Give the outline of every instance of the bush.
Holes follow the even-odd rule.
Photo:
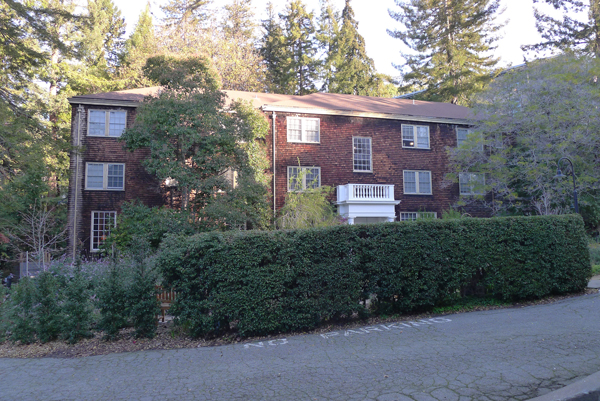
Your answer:
[[[100,318],[97,325],[98,329],[103,330],[105,339],[115,339],[120,329],[126,327],[128,323],[128,316],[129,312],[128,307],[128,299],[126,287],[124,281],[124,276],[122,266],[114,260],[104,279],[100,284],[97,290],[97,306],[100,312]]]
[[[56,276],[45,270],[35,278],[36,291],[35,302],[33,309],[34,314],[37,324],[36,330],[38,338],[41,342],[49,342],[57,339],[62,332],[64,320],[61,308],[63,299],[60,283]]]
[[[157,316],[160,310],[156,296],[156,287],[157,277],[149,262],[148,257],[150,250],[150,245],[146,239],[139,237],[132,238],[132,245],[133,269],[134,273],[133,280],[128,290],[130,315],[135,329],[135,333],[136,337],[154,338],[157,327]]]
[[[65,290],[64,319],[63,336],[68,343],[75,343],[83,338],[88,338],[92,336],[90,329],[92,318],[92,308],[88,286],[88,282],[82,273],[80,264],[77,262],[73,276],[67,282]]]
[[[379,314],[430,308],[474,288],[503,300],[527,299],[584,290],[590,275],[590,265],[582,219],[578,216],[540,216],[503,218],[418,221],[413,224],[391,223],[266,232],[209,233],[187,237],[168,237],[162,245],[158,260],[166,281],[174,285],[179,294],[172,311],[180,323],[187,325],[194,336],[216,335],[235,327],[242,336],[268,334],[313,328],[323,322],[367,313],[364,300],[371,299],[370,313]]]
[[[36,317],[33,310],[36,303],[36,289],[34,281],[28,277],[25,277],[20,279],[18,284],[11,288],[10,299],[7,303],[5,311],[8,318],[7,321],[8,323],[6,329],[12,341],[18,341],[27,344],[35,341],[36,331]]]

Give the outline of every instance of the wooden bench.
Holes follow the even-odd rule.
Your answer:
[[[155,287],[158,290],[157,297],[161,311],[162,317],[162,322],[166,321],[165,320],[165,312],[170,309],[171,305],[175,300],[178,294],[173,289],[166,291],[160,286]],[[158,320],[158,315],[157,318]]]

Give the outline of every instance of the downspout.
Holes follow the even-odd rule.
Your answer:
[[[276,158],[276,114],[274,110],[272,113],[272,151],[273,181],[273,216],[275,221],[277,209],[276,200],[276,162],[275,164]]]
[[[77,260],[76,259],[76,252],[78,237],[77,227],[78,213],[78,205],[79,183],[80,156],[79,153],[80,152],[81,136],[82,115],[85,111],[84,107],[80,104],[78,108],[77,134],[75,138],[75,146],[74,150],[75,154],[75,172],[74,195],[73,218],[72,252],[73,261]]]

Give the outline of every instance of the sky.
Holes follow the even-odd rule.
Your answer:
[[[399,23],[391,18],[388,13],[388,9],[399,10],[394,0],[352,0],[351,4],[358,22],[359,33],[364,37],[368,55],[374,60],[377,71],[396,77],[400,74],[393,64],[402,64],[401,52],[407,50],[399,39],[394,39],[387,34],[387,28],[392,30],[401,28]],[[499,40],[493,55],[500,58],[499,66],[517,65],[524,62],[524,53],[519,49],[522,44],[532,44],[539,41],[540,37],[535,27],[535,23],[532,0],[500,0],[501,7],[505,11],[498,17],[497,22],[506,24],[499,33]],[[128,33],[133,29],[141,12],[145,8],[146,0],[131,0],[126,2],[115,1],[126,20]],[[269,0],[253,0],[256,17],[265,18],[264,11]],[[168,0],[150,0],[151,10],[154,16],[154,23],[161,15],[159,6]],[[315,11],[315,17],[319,12],[319,0],[303,0],[308,9]],[[271,0],[277,11],[281,12],[289,0]],[[219,8],[231,1],[229,0],[213,0],[212,8]],[[341,11],[344,5],[345,0],[334,0],[333,4]]]

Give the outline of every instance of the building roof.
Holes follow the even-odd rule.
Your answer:
[[[250,101],[255,107],[260,108],[264,111],[281,112],[293,112],[311,114],[346,115],[364,117],[394,119],[407,119],[419,121],[467,123],[475,118],[472,109],[448,103],[432,102],[394,98],[387,98],[326,93],[315,93],[301,96],[224,90],[230,100],[236,99]],[[83,104],[137,107],[146,96],[156,95],[161,87],[144,88],[111,92],[76,96],[68,99],[71,104]]]

